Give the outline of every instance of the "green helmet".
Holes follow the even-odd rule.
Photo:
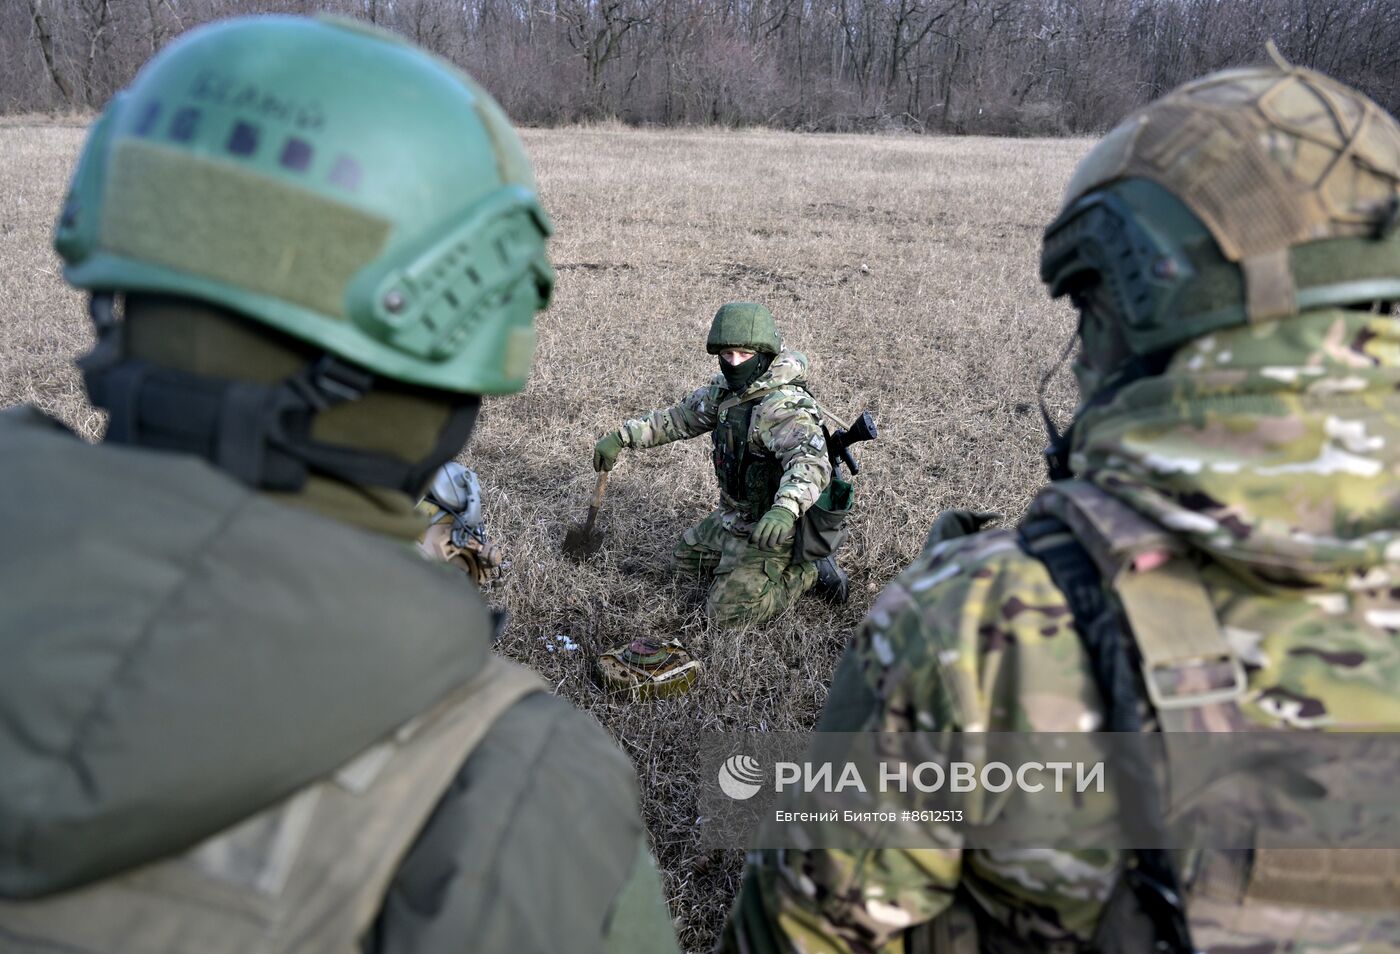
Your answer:
[[[522,389],[534,351],[533,315],[548,304],[554,280],[544,247],[551,228],[518,137],[497,104],[465,74],[391,34],[345,20],[262,16],[225,21],[189,32],[153,58],[96,122],[84,147],[54,238],[70,284],[95,292],[155,291],[205,300],[231,309],[389,379],[460,393],[509,393]]]
[[[1218,329],[1283,318],[1313,308],[1400,298],[1400,125],[1371,100],[1317,72],[1285,65],[1222,71],[1187,84],[1143,109],[1108,134],[1080,164],[1068,188],[1063,209],[1045,233],[1040,273],[1055,298],[1094,282],[1121,326],[1114,330],[1132,355],[1152,355]]]
[[[773,317],[768,308],[761,304],[748,302],[732,302],[724,305],[715,313],[707,340],[707,352],[715,356],[725,349],[745,349],[759,354],[776,355],[781,351],[781,340]]]

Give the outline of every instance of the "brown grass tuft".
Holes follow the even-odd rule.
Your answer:
[[[505,582],[490,597],[513,614],[500,648],[543,673],[555,688],[606,724],[638,766],[647,821],[685,949],[707,951],[735,890],[740,855],[699,853],[693,833],[696,780],[715,767],[694,765],[695,733],[704,730],[806,730],[820,711],[835,662],[873,595],[914,556],[938,511],[970,506],[1018,515],[1042,478],[1035,384],[1073,331],[1070,310],[1048,301],[1036,278],[1039,238],[1085,141],[796,135],[775,132],[639,131],[601,126],[524,133],[558,234],[551,251],[561,276],[555,305],[541,320],[537,365],[524,395],[489,402],[465,459],[483,476],[490,527],[510,559]],[[667,563],[675,537],[711,509],[716,498],[704,440],[625,456],[613,476],[600,522],[607,541],[592,561],[577,567],[558,552],[565,531],[584,515],[593,484],[591,444],[625,418],[677,399],[712,376],[715,365],[702,346],[709,319],[718,304],[735,299],[758,299],[772,306],[788,343],[812,357],[817,395],[838,414],[872,408],[881,430],[879,443],[860,447],[859,512],[842,562],[851,573],[854,599],[840,610],[810,599],[763,631],[717,632],[703,621],[703,586],[672,577]],[[0,301],[0,406],[32,401],[92,437],[102,418],[84,402],[71,361],[91,343],[81,298],[62,286],[49,234],[83,130],[32,123],[0,126]],[[679,634],[706,664],[698,690],[679,700],[628,706],[605,698],[590,681],[590,660],[613,643],[647,633]],[[1052,404],[1063,412],[1072,401],[1066,374],[1051,389]],[[571,653],[553,642],[564,633],[581,647]]]

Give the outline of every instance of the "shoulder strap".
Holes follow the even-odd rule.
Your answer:
[[[720,403],[717,408],[717,412],[722,412],[738,406],[764,397],[776,390],[776,388],[768,388],[744,395],[731,395]]]
[[[1021,527],[1022,549],[1042,562],[1068,602],[1106,706],[1107,731],[1141,731],[1144,695],[1155,711],[1170,765],[1175,732],[1247,728],[1237,705],[1248,684],[1242,663],[1223,636],[1212,602],[1197,569],[1186,553],[1176,551],[1162,564],[1146,571],[1134,570],[1131,558],[1160,546],[1151,529],[1134,525],[1135,515],[1114,512],[1115,501],[1095,488],[1084,486],[1057,501],[1043,495],[1031,507],[1034,518]],[[1320,906],[1339,912],[1393,909],[1400,892],[1400,851],[1331,849],[1288,850],[1257,843],[1245,871],[1242,852],[1215,853],[1197,879],[1204,921],[1223,890],[1230,911],[1243,902]],[[1191,939],[1180,899],[1183,892],[1169,853],[1158,850],[1138,850],[1137,865],[1124,876],[1159,942],[1174,944],[1172,951],[1188,951]],[[1116,782],[1141,806],[1142,815],[1160,831],[1164,830],[1159,787],[1151,782],[1148,765],[1115,759]],[[1116,610],[1102,582],[1107,568],[1121,612]]]
[[[763,399],[776,392],[790,388],[802,391],[811,399],[816,406],[820,421],[824,427],[827,421],[839,428],[849,427],[842,420],[822,405],[805,385],[791,382],[762,389],[742,396],[732,395],[719,404],[717,411],[723,411],[741,404]]]
[[[1076,543],[1076,555],[1096,568],[1095,590],[1101,595],[1111,587],[1122,610],[1110,614],[1135,650],[1134,663],[1162,729],[1167,732],[1217,730],[1243,727],[1237,704],[1247,688],[1243,664],[1225,639],[1209,596],[1190,553],[1173,534],[1087,481],[1072,480],[1053,483],[1032,502],[1028,526],[1043,518],[1054,519]],[[1140,569],[1142,558],[1150,555],[1155,561],[1151,569]]]
[[[752,392],[739,395],[732,394],[720,404],[718,410],[723,411],[739,405],[760,400],[787,388],[795,386],[788,384],[783,384],[760,389]]]
[[[1089,657],[1092,673],[1106,708],[1104,729],[1116,732],[1142,732],[1141,690],[1131,659],[1129,634],[1123,627],[1118,611],[1106,597],[1099,568],[1065,522],[1054,516],[1042,516],[1020,527],[1020,545],[1029,555],[1041,561],[1069,604],[1076,630]],[[1173,954],[1190,954],[1196,950],[1191,938],[1180,881],[1168,852],[1160,847],[1135,850],[1136,863],[1123,874],[1156,935],[1156,946]],[[1158,782],[1147,759],[1131,745],[1112,764],[1119,796],[1137,806],[1155,844],[1165,844],[1165,819]]]
[[[1127,630],[1139,653],[1143,685],[1163,730],[1170,732],[1229,728],[1238,718],[1238,702],[1248,686],[1243,664],[1228,644],[1220,628],[1214,606],[1194,564],[1185,556],[1178,556],[1147,572],[1125,572],[1113,582],[1126,619]]]
[[[1037,518],[1019,528],[1020,545],[1030,555],[1042,562],[1070,606],[1077,630],[1091,664],[1094,679],[1106,708],[1103,730],[1114,732],[1139,732],[1143,727],[1140,705],[1141,694],[1132,663],[1129,643],[1115,607],[1106,598],[1099,569],[1069,527],[1056,516]]]

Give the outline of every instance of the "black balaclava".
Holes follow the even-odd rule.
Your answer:
[[[1121,388],[1141,378],[1163,373],[1173,351],[1169,348],[1147,355],[1135,355],[1129,346],[1123,328],[1124,320],[1110,289],[1097,281],[1071,293],[1073,302],[1080,316],[1075,338],[1071,340],[1060,359],[1041,380],[1038,396],[1049,439],[1045,454],[1051,480],[1067,479],[1073,475],[1068,466],[1074,423],[1089,409],[1111,401]],[[1044,395],[1051,377],[1071,352],[1076,341],[1079,346],[1072,370],[1078,384],[1079,398],[1074,422],[1063,432],[1055,425],[1046,406]]]
[[[735,394],[740,394],[745,390],[767,371],[774,356],[762,353],[755,353],[752,357],[737,365],[731,365],[721,356],[719,360],[720,369],[730,391]]]

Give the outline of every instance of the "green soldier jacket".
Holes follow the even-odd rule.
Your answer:
[[[677,404],[624,423],[620,429],[625,446],[648,448],[713,432],[723,415],[741,412],[736,400],[750,399],[753,404],[747,435],[749,450],[772,460],[780,475],[770,503],[787,508],[799,517],[818,499],[831,479],[831,465],[827,455],[820,409],[806,387],[807,357],[798,351],[782,351],[763,374],[739,395],[731,395],[722,375],[716,375],[710,384],[698,389]],[[753,519],[747,515],[747,504],[722,488],[721,509],[725,529],[740,532],[750,531]]]
[[[491,613],[456,571],[425,562],[404,542],[289,506],[249,490],[195,457],[115,445],[90,446],[32,408],[0,412],[0,864],[0,947],[9,952],[361,950],[365,952],[668,951],[675,943],[640,821],[633,768],[598,724],[547,693],[533,675],[491,654]]]

